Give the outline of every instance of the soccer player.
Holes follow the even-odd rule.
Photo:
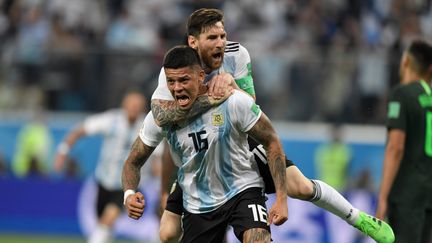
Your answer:
[[[88,242],[92,243],[96,242],[101,243],[106,242],[110,242],[112,228],[116,220],[120,215],[123,209],[123,194],[121,182],[121,171],[124,161],[145,117],[144,113],[146,101],[143,95],[135,91],[126,94],[122,102],[122,109],[115,109],[92,115],[85,119],[81,125],[71,131],[65,138],[58,148],[55,160],[55,170],[59,172],[62,170],[70,150],[79,139],[85,136],[100,134],[103,135],[103,143],[101,149],[101,154],[96,169],[95,176],[98,188],[97,203],[97,215],[99,220],[98,225],[89,237]]]
[[[125,193],[125,204],[131,218],[138,219],[142,215],[145,202],[142,194],[135,192],[140,179],[140,169],[154,149],[165,136],[176,164],[179,168],[177,181],[183,190],[184,209],[182,242],[222,242],[228,225],[232,226],[238,239],[244,242],[270,242],[270,231],[269,224],[273,223],[279,225],[286,221],[288,216],[286,188],[284,168],[285,158],[280,141],[270,121],[254,102],[253,98],[240,91],[235,91],[226,101],[202,114],[186,121],[158,128],[151,114],[146,118],[142,128],[124,165],[122,180]],[[168,87],[179,109],[188,111],[199,95],[208,88],[203,83],[205,76],[197,50],[187,46],[176,46],[166,54],[163,65]],[[265,205],[264,184],[248,147],[247,138],[249,134],[263,144],[268,155],[268,162],[276,190],[276,200],[270,210],[268,219]]]
[[[193,117],[211,107],[215,98],[225,97],[223,93],[227,85],[241,89],[253,97],[255,97],[253,82],[251,71],[250,57],[246,49],[238,43],[227,41],[222,12],[216,9],[199,9],[190,15],[187,25],[188,37],[188,45],[192,47],[198,51],[207,75],[205,81],[209,87],[209,96],[201,95],[188,112],[177,108],[176,104],[167,88],[163,68],[160,73],[158,87],[154,93],[151,100],[152,111],[158,125],[165,125]],[[341,218],[378,242],[393,242],[393,233],[390,227],[384,222],[362,212],[349,203],[340,193],[322,181],[307,179],[291,161],[286,160],[286,170],[287,194],[292,198],[309,201]],[[181,188],[175,187],[174,191],[169,196],[166,207],[161,219],[160,237],[163,242],[177,238],[181,232],[180,223],[182,211],[181,198]],[[267,193],[272,193],[273,182],[269,176],[266,153],[261,145],[252,139],[249,139],[250,150],[254,153],[261,174],[265,181]]]
[[[400,64],[400,73],[401,83],[393,89],[389,97],[387,120],[387,139],[378,205],[376,216],[381,219],[387,216],[396,236],[396,242],[428,243],[431,239],[432,219],[432,99],[431,83],[432,79],[432,45],[422,40],[414,40],[404,52]]]

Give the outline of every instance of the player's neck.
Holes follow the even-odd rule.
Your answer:
[[[204,68],[204,72],[207,74],[209,74],[213,71],[215,71],[209,67],[205,66]]]
[[[424,77],[423,77],[417,73],[411,70],[408,70],[405,74],[402,80],[402,83],[406,84],[418,81],[424,79]],[[429,81],[427,80],[426,80],[424,81]]]

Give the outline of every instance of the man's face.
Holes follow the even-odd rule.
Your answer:
[[[145,110],[145,97],[137,93],[129,93],[123,100],[123,108],[126,112],[129,120],[133,122],[134,121],[138,118],[141,113]]]
[[[221,67],[223,61],[226,44],[226,33],[222,22],[217,22],[216,24],[203,30],[203,32],[196,38],[192,36],[189,37],[189,45],[197,50],[200,56],[205,68],[206,72],[210,72]]]
[[[176,69],[164,68],[168,87],[177,104],[180,109],[184,110],[188,110],[196,99],[202,90],[201,90],[204,86],[202,85],[205,75],[203,70],[195,66],[196,67],[185,67]]]

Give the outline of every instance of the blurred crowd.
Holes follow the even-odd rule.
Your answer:
[[[344,122],[351,123],[383,123],[385,116],[385,99],[390,88],[398,82],[397,68],[402,49],[415,37],[432,38],[432,8],[430,0],[241,0],[234,1],[214,0],[41,0],[0,0],[0,110],[32,110],[42,108],[51,111],[76,111],[95,112],[116,106],[125,92],[131,88],[140,88],[148,98],[155,89],[163,55],[166,50],[183,41],[187,16],[194,10],[203,7],[221,8],[224,12],[228,39],[242,43],[250,52],[257,96],[257,102],[273,120]]]

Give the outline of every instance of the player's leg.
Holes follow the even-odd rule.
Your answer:
[[[225,209],[225,204],[219,208],[215,210],[208,213],[194,214],[184,211],[182,220],[183,228],[183,234],[179,242],[182,243],[218,243],[223,242],[227,226],[228,226],[228,220],[226,214],[224,213]]]
[[[338,216],[353,225],[357,219],[359,214],[359,210],[355,208],[339,193],[333,188],[324,182],[317,180],[310,180],[304,176],[300,170],[295,166],[291,166],[286,169],[287,193],[289,197],[302,200],[309,201],[322,208]]]
[[[420,205],[402,205],[389,203],[388,208],[389,221],[393,228],[395,233],[396,238],[396,242],[400,243],[405,242],[430,242],[425,235],[426,240],[421,238],[424,236],[424,228],[429,226],[428,230],[430,235],[430,223],[431,217],[427,218],[426,211],[424,207],[420,207]],[[427,219],[429,222],[425,223]]]
[[[326,210],[336,215],[375,240],[379,242],[394,242],[394,235],[390,226],[386,223],[357,209],[349,202],[336,190],[323,181],[317,180],[310,180],[304,176],[296,166],[291,166],[286,168],[287,186],[287,192],[288,196],[294,198],[302,200],[310,201],[317,206]]]
[[[182,191],[180,187],[174,181],[171,192],[167,199],[166,206],[161,218],[159,235],[162,242],[177,242],[180,237],[182,232],[181,227],[181,216],[183,212]]]
[[[244,232],[243,237],[243,241],[241,242],[246,242],[269,243],[271,242],[271,236],[269,231],[262,228],[252,228],[254,229],[250,229]]]
[[[262,192],[262,188],[250,188],[239,194],[231,201],[231,205],[229,208],[230,219],[229,224],[233,227],[234,233],[239,240],[243,242],[261,242],[270,243],[271,239],[270,228],[267,224],[267,212],[265,203],[266,199]]]
[[[426,214],[424,222],[423,220],[423,224],[422,237],[421,242],[432,242],[432,210],[431,208],[427,208],[429,209],[426,209]]]
[[[391,228],[388,224],[360,211],[352,205],[338,192],[332,187],[322,181],[316,180],[311,180],[304,176],[300,170],[294,165],[292,161],[286,160],[286,178],[287,194],[289,197],[301,200],[310,201],[319,207],[336,215],[372,238],[381,242],[386,242],[385,239],[390,239],[394,238]],[[259,169],[260,173],[264,180],[266,187],[266,193],[274,193],[274,185],[267,162],[267,159],[264,148],[251,138],[248,139],[250,149],[253,153]]]
[[[111,238],[112,228],[115,222],[122,212],[123,194],[122,190],[114,191],[108,191],[98,184],[97,208],[98,224],[92,232],[88,240],[89,243],[104,243],[109,242]]]
[[[174,242],[178,242],[178,240],[181,234],[181,215],[171,212],[167,210],[164,210],[164,211],[161,218],[160,227],[160,231],[159,233],[161,242],[166,243]]]

